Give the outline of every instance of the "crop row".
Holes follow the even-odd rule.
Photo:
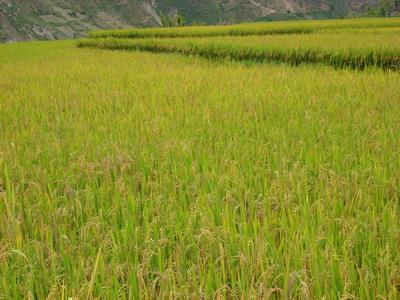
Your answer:
[[[149,38],[186,37],[224,36],[268,35],[281,34],[288,34],[311,33],[323,31],[348,30],[354,29],[375,28],[400,27],[400,18],[392,18],[388,19],[358,19],[336,20],[295,21],[275,22],[264,22],[248,24],[243,24],[219,26],[197,26],[173,28],[128,29],[124,30],[110,30],[89,32],[89,37],[94,38],[116,37],[117,38]]]
[[[332,33],[296,34],[290,34],[262,36],[223,36],[217,37],[195,38],[194,37],[174,39],[159,39],[159,42],[162,43],[167,41],[176,44],[183,44],[192,43],[201,45],[208,44],[216,44],[228,47],[241,47],[262,48],[274,45],[289,48],[319,48],[323,50],[342,50],[350,48],[354,50],[373,49],[376,51],[381,51],[384,49],[400,50],[400,29],[392,29],[379,30],[379,33],[363,30],[356,32],[349,31]]]
[[[319,47],[289,47],[285,45],[275,45],[259,47],[240,45],[222,44],[210,42],[196,43],[196,40],[178,43],[174,39],[170,40],[166,39],[140,39],[136,40],[108,38],[109,39],[89,39],[78,41],[78,47],[85,47],[118,50],[135,50],[159,53],[178,53],[186,55],[192,55],[204,57],[212,59],[229,59],[238,61],[271,62],[285,63],[291,65],[297,65],[305,63],[322,64],[338,68],[364,69],[368,67],[375,67],[387,70],[400,70],[400,52],[398,49],[380,48],[350,48],[326,49]]]

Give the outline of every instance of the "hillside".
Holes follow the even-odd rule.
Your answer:
[[[0,0],[0,40],[7,41],[12,41],[38,39],[50,39],[71,38],[84,35],[88,30],[116,28],[160,26],[166,18],[173,19],[180,14],[186,24],[221,24],[248,21],[287,19],[337,17],[342,17],[353,14],[365,13],[369,9],[379,7],[378,0],[227,0],[143,0],[100,0],[84,1],[62,0]],[[389,0],[387,6],[391,9],[395,7],[393,0]]]

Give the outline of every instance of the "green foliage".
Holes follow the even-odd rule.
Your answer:
[[[178,14],[176,19],[176,23],[178,27],[185,26],[185,18],[181,15]]]
[[[379,1],[380,5],[379,10],[380,15],[384,17],[389,15],[393,10],[395,6],[395,0],[381,0]]]
[[[163,15],[161,15],[161,22],[163,27],[181,27],[185,26],[185,21],[184,17],[178,14],[174,17]]]
[[[171,27],[173,26],[173,22],[171,18],[171,17],[163,15],[161,15],[161,22],[163,27]]]
[[[349,10],[348,5],[346,0],[338,0],[334,1],[335,4],[333,9],[332,16],[335,18],[344,18],[349,15]]]

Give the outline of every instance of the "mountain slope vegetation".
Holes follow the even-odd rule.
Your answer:
[[[79,37],[91,30],[136,27],[146,27],[168,25],[171,19],[176,20],[179,16],[181,24],[223,24],[250,21],[263,21],[268,20],[343,17],[355,14],[363,14],[372,9],[379,7],[384,3],[386,8],[378,13],[389,14],[398,6],[398,0],[386,0],[382,3],[377,0],[229,0],[142,0],[93,0],[89,1],[57,0],[35,0],[31,1],[23,0],[1,0],[0,5],[0,41],[11,41],[41,39],[59,39]]]

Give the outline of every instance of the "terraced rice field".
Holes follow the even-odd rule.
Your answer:
[[[355,30],[366,29],[389,28],[399,28],[400,18],[380,19],[355,19],[333,20],[291,21],[241,24],[221,26],[197,26],[173,28],[134,29],[120,30],[107,30],[90,32],[89,35],[92,38],[103,38],[107,37],[126,38],[139,38],[192,37],[230,36],[264,35],[287,34],[295,34],[325,32],[334,32],[342,30]]]
[[[382,19],[361,19],[336,21],[290,22],[262,23],[215,27],[201,27],[170,29],[146,29],[94,32],[89,35],[92,38],[78,42],[78,47],[86,47],[123,50],[136,50],[156,52],[177,53],[188,55],[197,55],[214,59],[230,59],[242,61],[265,62],[277,62],[295,65],[304,63],[323,64],[339,68],[349,68],[362,69],[370,67],[375,67],[387,70],[400,70],[400,19],[393,18],[388,20]]]
[[[233,26],[248,31],[298,27],[311,28],[313,32],[241,36],[227,36],[225,27],[138,30],[145,38],[127,38],[126,32],[97,33],[87,40],[25,43],[0,46],[0,299],[398,299],[400,294],[400,124],[399,19],[294,22]],[[166,38],[147,37],[154,32],[167,34]],[[193,37],[193,32],[207,34],[214,36]],[[330,24],[323,28],[315,28],[315,24]],[[183,36],[172,39],[170,33]]]

